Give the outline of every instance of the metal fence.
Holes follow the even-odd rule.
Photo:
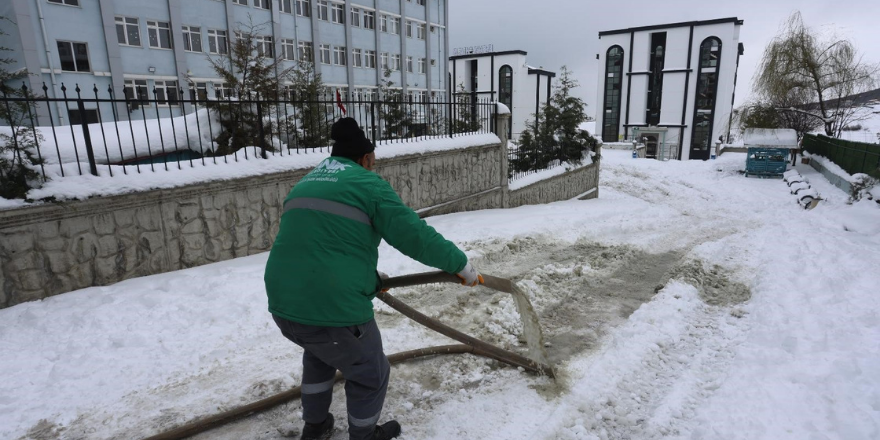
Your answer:
[[[251,96],[246,99],[233,97],[228,91],[217,91],[214,98],[209,98],[205,89],[169,88],[148,90],[127,87],[120,96],[111,88],[104,90],[61,87],[62,98],[49,98],[45,83],[41,95],[34,94],[24,86],[14,94],[0,93],[0,105],[7,110],[0,122],[0,134],[14,150],[29,149],[41,160],[40,171],[45,181],[49,167],[62,176],[72,174],[107,174],[166,170],[314,152],[330,152],[329,134],[332,123],[344,115],[355,118],[369,139],[381,144],[414,142],[432,138],[448,138],[470,134],[495,132],[496,105],[488,99],[479,99],[475,96],[456,97],[451,102],[439,99],[335,99],[335,95],[303,96],[287,93],[272,97]],[[60,125],[59,118],[67,118],[70,124]],[[26,137],[28,129],[39,135]]]
[[[876,144],[862,143],[832,138],[822,135],[805,134],[803,141],[803,148],[810,153],[826,157],[850,174],[864,173],[876,178],[880,178],[880,145]]]

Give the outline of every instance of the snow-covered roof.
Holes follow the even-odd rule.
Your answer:
[[[796,131],[792,129],[746,129],[743,135],[743,141],[745,146],[769,146],[789,148],[797,148],[798,140]]]

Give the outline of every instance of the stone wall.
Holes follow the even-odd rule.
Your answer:
[[[283,201],[291,187],[310,170],[293,170],[288,172],[190,186],[30,207],[0,212],[0,308],[86,287],[110,284],[130,278],[176,270],[268,251],[278,229]],[[448,212],[496,207],[498,197],[472,198],[474,192],[499,192],[502,169],[500,144],[455,150],[402,156],[378,162],[376,171],[392,184],[405,203],[417,209],[443,205]]]
[[[598,197],[599,161],[590,165],[570,171],[565,173],[509,192],[509,208],[531,204],[547,203],[551,201],[567,200],[582,195],[584,200]]]
[[[87,287],[112,284],[126,279],[181,269],[264,252],[271,248],[279,224],[283,200],[293,185],[310,170],[303,169],[235,180],[53,204],[46,204],[0,212],[0,308]],[[475,146],[462,149],[401,156],[378,162],[376,171],[392,184],[404,202],[424,216],[479,209],[510,207],[569,199],[587,193],[586,198],[597,197],[598,163],[513,191],[508,191],[506,141],[502,137],[502,144]]]

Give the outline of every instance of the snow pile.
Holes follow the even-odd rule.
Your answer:
[[[770,147],[793,148],[798,148],[798,140],[796,131],[792,129],[772,129],[750,128],[743,133],[743,142],[746,147]]]

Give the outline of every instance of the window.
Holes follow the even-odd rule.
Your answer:
[[[345,24],[345,17],[344,4],[333,3],[332,6],[331,22],[339,24]]]
[[[228,38],[226,30],[217,30],[209,29],[207,32],[208,36],[209,52],[215,54],[220,54],[224,55],[228,53]]]
[[[401,70],[401,55],[399,54],[392,54],[391,57],[392,69],[393,71],[397,71]]]
[[[380,14],[380,31],[384,32],[388,32],[388,21],[389,17],[386,15],[382,14],[381,16]]]
[[[294,0],[278,0],[279,4],[279,10],[284,13],[293,14],[293,9],[292,11]]]
[[[50,4],[51,3],[63,5],[74,6],[79,6],[79,0],[48,0]]]
[[[124,80],[124,88],[123,90],[125,99],[134,102],[129,102],[129,111],[139,108],[139,105],[144,105],[149,104],[150,96],[146,80]]]
[[[320,60],[322,64],[331,64],[330,45],[328,44],[323,44],[321,45],[320,46]]]
[[[367,68],[376,68],[376,51],[372,50],[367,50],[365,53],[365,61],[364,66]]]
[[[346,46],[335,46],[333,49],[333,60],[335,65],[344,66],[346,65]]]
[[[68,120],[71,125],[86,124],[92,124],[99,123],[100,120],[97,109],[86,109],[82,112],[78,109],[74,109],[68,108]]]
[[[172,49],[172,41],[171,36],[170,23],[166,22],[151,21],[147,21],[149,41],[149,46],[152,48]]]
[[[406,66],[407,72],[411,72],[410,73],[414,72],[414,68],[413,57],[411,56],[407,56],[406,61]]]
[[[418,62],[418,73],[423,74],[425,74],[427,69],[427,62],[426,58],[420,58]]]
[[[383,69],[390,69],[389,60],[389,54],[386,52],[382,52],[380,58],[381,56],[381,65]]]
[[[352,63],[353,67],[363,67],[362,49],[353,49],[352,54]]]
[[[375,11],[363,11],[363,28],[372,30],[375,29]]]
[[[296,50],[296,45],[294,39],[282,39],[281,42],[281,58],[288,60],[295,60]]]
[[[193,26],[182,26],[183,37],[184,43],[184,49],[187,51],[198,52],[202,52],[201,35],[201,28]]]
[[[313,62],[313,47],[312,42],[302,41],[298,41],[298,48],[299,60],[304,61]]]
[[[255,7],[265,9],[271,9],[271,4],[270,0],[254,0],[253,2]]]
[[[62,71],[81,72],[90,72],[90,67],[87,45],[86,43],[79,43],[63,41],[58,41],[57,43],[61,66]]]
[[[695,112],[692,129],[690,152],[690,159],[709,159],[709,155],[712,137],[714,114],[718,82],[719,63],[721,52],[721,41],[715,37],[709,37],[703,41],[700,47],[700,69],[697,81],[695,103]]]
[[[154,93],[158,105],[162,105],[166,106],[179,104],[179,91],[177,81],[155,81]]]
[[[309,17],[311,16],[311,9],[310,0],[296,0],[296,13],[298,16]]]
[[[418,24],[417,29],[417,38],[425,41],[427,32],[426,29],[426,24]]]
[[[400,33],[401,23],[401,18],[399,17],[391,17],[390,20],[390,33],[397,35],[401,34]]]
[[[208,99],[207,88],[207,83],[203,82],[196,82],[193,88],[190,89],[190,99],[193,100],[204,101]]]
[[[617,142],[619,137],[622,73],[624,52],[620,46],[613,46],[606,52],[606,61],[604,93],[602,138],[604,142]]]
[[[115,19],[118,42],[120,45],[137,46],[141,46],[139,31],[139,22],[138,18],[122,17],[117,16]]]
[[[646,123],[655,126],[660,123],[661,108],[662,102],[663,72],[665,60],[666,32],[651,33],[651,44],[648,65],[651,72],[648,79],[648,89],[646,115]],[[646,157],[651,157],[650,154]]]
[[[232,0],[233,3],[245,6],[248,6],[248,0]]]
[[[499,101],[506,106],[512,111],[513,109],[512,103],[513,81],[513,72],[512,67],[508,65],[504,65],[499,70]],[[508,135],[512,135],[512,124],[508,124],[509,131]]]
[[[425,6],[426,2],[425,0],[417,0],[417,4],[423,6]]]
[[[362,12],[360,8],[352,8],[351,11],[350,25],[353,27],[360,27],[361,17],[361,12]]]
[[[225,99],[229,99],[235,96],[234,90],[231,87],[227,86],[223,83],[214,83],[213,85],[215,94],[215,98],[219,100]]]
[[[329,21],[329,5],[327,0],[317,0],[318,16],[317,18],[320,20]]]
[[[406,22],[406,35],[409,39],[413,37],[413,30],[414,24],[412,21],[408,20]]]
[[[258,55],[263,57],[274,58],[274,46],[273,37],[267,36],[255,35],[253,38],[256,45],[256,50]]]

